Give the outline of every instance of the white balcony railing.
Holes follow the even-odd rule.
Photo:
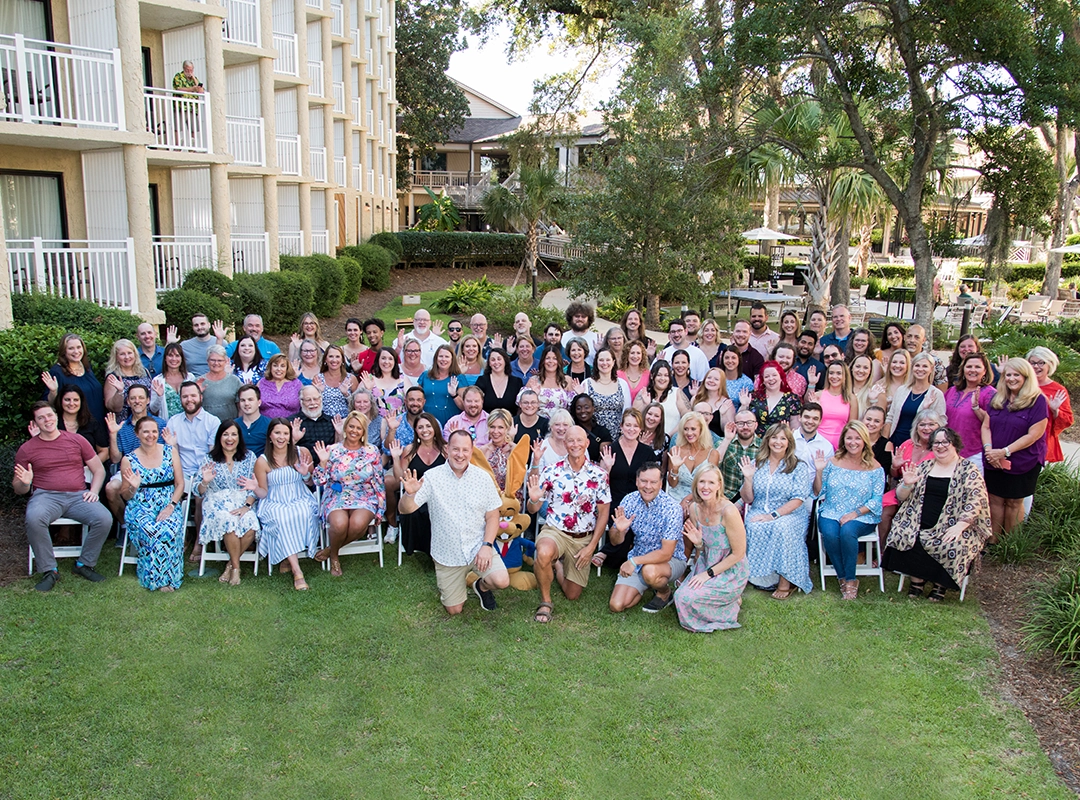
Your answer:
[[[411,183],[416,186],[433,188],[474,186],[479,184],[490,173],[461,171],[425,171],[417,170],[412,173]]]
[[[300,256],[304,256],[303,239],[303,234],[300,232],[279,232],[278,237],[278,241],[279,255]]]
[[[352,169],[352,187],[358,191],[362,189],[362,167],[359,163],[354,163]]]
[[[374,194],[375,190],[375,175],[373,169],[369,169],[367,172],[367,179],[368,185],[367,189],[369,194]]]
[[[373,50],[369,48],[365,50],[366,70],[367,75],[374,75]]]
[[[384,65],[380,63],[377,66],[377,75],[379,88],[380,90],[385,88],[384,71]]]
[[[372,108],[367,110],[365,117],[365,126],[369,136],[374,136],[374,117]]]
[[[68,298],[92,301],[102,306],[139,312],[133,239],[108,241],[92,240],[45,240],[38,237],[26,240],[8,239],[7,244],[11,291],[21,293],[34,292],[49,293]]]
[[[323,6],[322,0],[305,0],[306,7],[318,9],[322,10]]]
[[[378,181],[378,190],[379,196],[386,196],[385,185],[385,176],[380,174]]]
[[[330,254],[330,241],[328,229],[321,231],[312,231],[312,254]]]
[[[326,182],[327,178],[327,152],[326,147],[310,147],[309,159],[310,163],[310,172],[312,179],[318,182]]]
[[[347,168],[346,158],[343,156],[335,156],[333,160],[334,166],[334,175],[335,183],[340,186],[346,186]]]
[[[336,113],[344,114],[346,105],[345,102],[345,91],[344,82],[335,80],[332,84],[333,100],[333,111]]]
[[[308,78],[309,84],[308,93],[313,96],[320,97],[324,97],[323,65],[321,61],[316,61],[308,60]]]
[[[223,40],[228,42],[256,47],[261,46],[259,10],[257,0],[223,0],[226,11],[226,17],[223,23]]]
[[[226,116],[228,153],[232,155],[235,163],[239,165],[254,166],[265,166],[264,139],[264,120],[260,117],[248,117]]]
[[[365,0],[365,9],[368,13],[373,11],[373,0]]]
[[[344,37],[344,7],[340,4],[331,3],[331,34],[340,37]]]
[[[276,135],[277,160],[278,168],[285,175],[301,175],[300,140],[298,135]]]
[[[352,106],[353,120],[354,124],[359,125],[362,118],[362,101],[360,97],[354,97],[352,100]]]
[[[0,105],[0,120],[123,130],[126,126],[123,103],[120,53],[118,49],[106,50],[82,47],[76,48],[60,43],[28,39],[18,35],[0,35],[0,89],[3,101]]]
[[[378,136],[380,144],[385,145],[385,126],[382,120],[379,120],[377,124]]]
[[[255,274],[268,272],[270,267],[269,248],[269,234],[264,232],[259,234],[245,234],[231,233],[231,240],[234,273]]]
[[[210,129],[211,119],[209,107],[209,97],[206,93],[193,94],[151,87],[144,87],[144,99],[148,131],[154,136],[155,142],[151,147],[159,149],[209,153],[212,140]]]
[[[352,39],[351,50],[351,56],[356,59],[361,59],[361,49],[360,28],[354,28],[351,32]]]
[[[152,237],[152,249],[156,291],[161,292],[180,288],[184,278],[192,270],[204,268],[216,269],[217,249],[216,238],[213,234],[204,236],[172,236],[156,235]]]
[[[273,35],[273,45],[278,54],[274,61],[274,73],[298,77],[298,40],[296,34],[275,33]]]

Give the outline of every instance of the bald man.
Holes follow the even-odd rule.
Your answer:
[[[441,321],[436,323],[433,329],[430,313],[424,309],[418,309],[413,316],[413,330],[407,334],[399,333],[398,342],[398,354],[401,358],[405,342],[410,339],[417,341],[421,347],[421,362],[426,369],[430,369],[432,365],[435,351],[440,346],[448,342],[439,335],[442,328]]]

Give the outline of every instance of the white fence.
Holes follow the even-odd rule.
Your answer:
[[[245,234],[231,233],[231,240],[234,273],[255,274],[268,272],[270,267],[269,248],[269,234],[264,232],[260,234]]]
[[[306,0],[305,4],[307,8],[308,7],[322,10],[323,6],[322,0]]]
[[[308,91],[309,95],[320,97],[324,97],[323,65],[321,61],[316,61],[308,60],[308,78],[309,84]]]
[[[332,83],[333,101],[333,111],[337,113],[344,114],[346,109],[344,81],[335,81]]]
[[[0,120],[67,125],[123,130],[126,124],[123,107],[120,53],[118,49],[106,50],[71,46],[60,43],[28,39],[17,35],[0,35],[0,73],[3,104],[0,108]]]
[[[362,100],[359,96],[352,99],[353,117],[354,124],[359,125],[362,118]]]
[[[298,42],[296,34],[275,33],[273,35],[273,44],[278,56],[274,59],[274,73],[298,76]]]
[[[359,164],[354,164],[352,168],[352,187],[358,191],[362,189],[362,166]]]
[[[216,269],[217,251],[216,237],[212,235],[204,236],[175,236],[155,235],[152,240],[152,249],[156,291],[161,292],[180,288],[184,278],[191,270],[204,268]]]
[[[326,147],[309,147],[310,172],[312,179],[318,182],[326,182],[327,178],[327,152]]]
[[[302,232],[279,232],[278,241],[279,255],[300,256],[304,255],[303,240],[303,236]]]
[[[354,28],[351,32],[352,37],[351,52],[352,57],[356,59],[361,59],[361,49],[360,28]]]
[[[340,186],[346,186],[347,168],[346,158],[343,156],[335,156],[333,160],[334,168],[334,179],[336,184]]]
[[[33,291],[54,294],[61,297],[92,301],[104,307],[117,308],[139,313],[133,239],[109,241],[89,240],[47,240],[38,237],[28,240],[8,240],[7,247],[12,292],[24,293]]]
[[[321,231],[312,231],[312,254],[323,254],[330,255],[330,239],[328,229]]]
[[[144,99],[148,130],[154,136],[155,142],[151,147],[162,149],[209,153],[211,149],[211,118],[209,106],[209,97],[206,93],[194,94],[152,87],[144,87]]]
[[[264,120],[260,117],[248,117],[226,116],[228,152],[233,156],[234,162],[239,165],[256,166],[265,166],[264,139]]]
[[[261,43],[259,11],[257,0],[224,0],[226,15],[223,28],[223,39],[228,42],[258,47]]]
[[[331,3],[331,34],[340,37],[344,37],[344,7],[340,4]]]
[[[366,75],[374,75],[373,52],[371,48],[367,48],[365,51],[366,69]]]
[[[276,135],[277,161],[278,167],[283,174],[290,175],[301,175],[300,140],[298,135]]]
[[[368,185],[367,189],[369,194],[375,194],[375,175],[373,169],[369,169],[367,172],[367,179]]]

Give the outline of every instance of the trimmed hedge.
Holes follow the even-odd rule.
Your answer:
[[[461,232],[433,232],[410,230],[397,233],[403,249],[402,257],[407,267],[417,263],[432,263],[438,266],[453,266],[455,262],[501,262],[520,263],[525,257],[526,245],[525,236],[518,234]]]
[[[507,288],[496,292],[486,301],[460,314],[463,319],[476,313],[482,313],[487,317],[489,325],[489,333],[499,332],[509,336],[513,331],[513,322],[516,315],[522,311],[530,317],[533,334],[541,335],[548,324],[554,323],[565,327],[565,312],[538,304],[531,299],[531,287],[523,286],[512,289]]]
[[[390,287],[391,281],[391,269],[396,260],[394,254],[382,246],[370,243],[362,245],[342,248],[341,255],[355,260],[361,268],[363,273],[363,287],[377,291],[384,291]]]
[[[390,252],[393,257],[393,263],[396,263],[402,259],[404,252],[403,244],[396,233],[385,231],[374,235],[368,240],[367,244],[379,246]]]
[[[281,271],[252,276],[258,280],[258,285],[265,288],[271,299],[271,312],[264,316],[264,328],[268,334],[286,334],[295,331],[300,318],[305,313],[313,310],[314,292],[314,283],[308,271]]]
[[[110,338],[110,342],[123,337],[134,341],[137,326],[143,321],[140,317],[123,310],[104,308],[92,302],[62,298],[47,294],[31,293],[27,294],[13,293],[10,301],[15,323],[53,325],[76,332],[83,331],[94,331]],[[41,373],[39,368],[35,375]]]
[[[236,321],[238,325],[242,324],[243,317],[247,314],[257,314],[265,320],[271,316],[273,308],[273,294],[267,282],[262,280],[263,276],[240,273],[234,276],[233,283],[238,301],[239,314]]]
[[[353,304],[357,302],[362,288],[364,273],[362,266],[356,259],[344,254],[339,254],[336,261],[343,269],[345,278],[342,296],[343,304]]]
[[[345,287],[345,271],[336,260],[326,255],[316,254],[308,256],[280,256],[279,263],[281,272],[299,272],[307,275],[311,280],[314,292],[313,305],[309,308],[317,317],[330,319],[338,315],[342,306],[343,291]],[[300,318],[298,314],[293,324]]]
[[[195,314],[204,314],[212,321],[221,320],[228,324],[234,320],[234,310],[219,298],[187,288],[182,288],[162,293],[158,298],[158,307],[165,315],[167,325],[175,325],[181,338],[190,338],[193,334],[190,321]]]

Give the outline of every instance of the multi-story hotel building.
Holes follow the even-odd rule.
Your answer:
[[[227,274],[276,270],[278,254],[333,253],[335,248],[395,227],[398,214],[395,187],[394,0],[1,0],[0,5],[0,283],[0,326],[11,316],[6,293],[43,290],[131,310],[159,322],[156,293],[177,287],[188,270],[210,266]],[[174,78],[188,60],[203,91],[174,90]]]

